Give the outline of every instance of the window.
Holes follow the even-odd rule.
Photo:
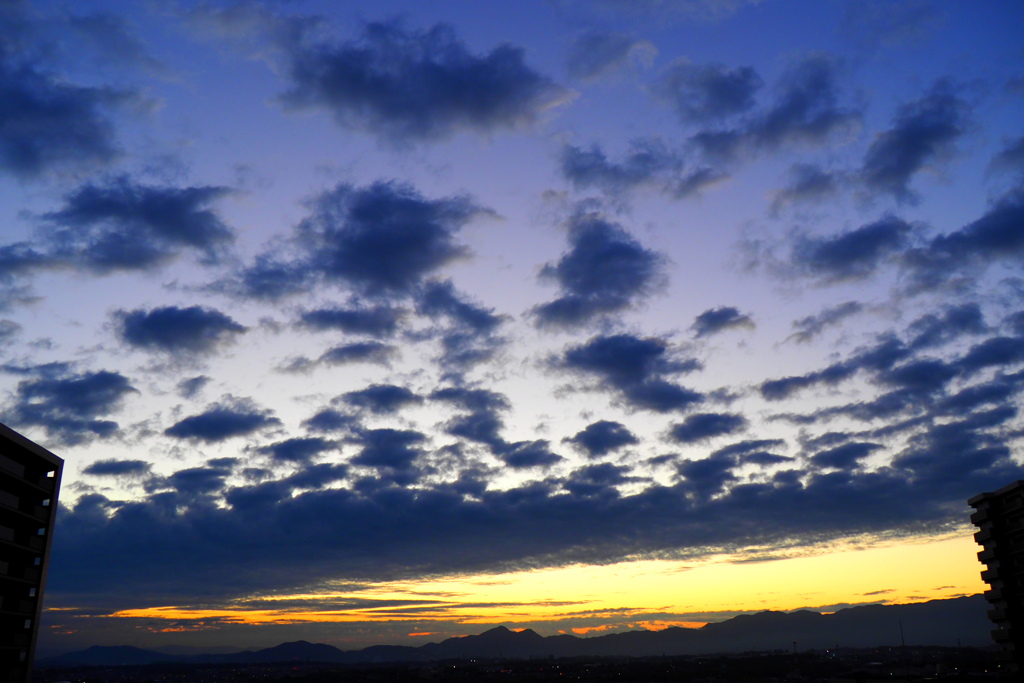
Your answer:
[[[37,588],[33,587],[32,587],[28,589],[28,597],[36,597],[37,593]]]

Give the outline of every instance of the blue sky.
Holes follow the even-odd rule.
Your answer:
[[[1015,2],[553,1],[541,2],[0,3],[0,191],[1,419],[67,460],[41,646],[52,649],[117,642],[270,644],[299,636],[343,646],[469,632],[488,622],[555,630],[707,621],[758,608],[761,600],[715,592],[720,608],[697,603],[686,570],[835,556],[852,548],[969,548],[966,498],[1021,477],[1019,397],[1024,380],[1021,256],[1024,250],[1022,10]],[[672,563],[679,591],[657,607],[630,601],[584,609],[567,597],[512,600],[487,593],[488,576],[514,583],[536,573],[616,568],[642,584],[651,562]],[[865,587],[818,598],[793,592],[770,603],[779,609],[947,597],[980,588],[963,573],[916,590],[895,583],[893,565],[879,565]]]

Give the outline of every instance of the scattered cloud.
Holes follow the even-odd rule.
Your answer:
[[[358,40],[314,44],[309,40],[297,42],[289,48],[288,78],[291,86],[279,99],[289,109],[328,109],[339,126],[370,132],[387,141],[408,143],[447,138],[459,132],[489,133],[532,125],[542,112],[567,100],[569,92],[526,65],[522,49],[505,43],[482,55],[472,54],[450,26],[441,23],[426,31],[407,30],[398,22],[366,24]]]
[[[621,311],[635,305],[663,283],[663,257],[645,248],[620,226],[597,213],[575,214],[568,222],[570,248],[557,263],[545,265],[541,272],[542,279],[555,280],[562,291],[562,297],[536,307],[533,311],[539,327],[570,328],[581,326],[607,314]]]
[[[690,328],[698,338],[713,335],[726,330],[739,328],[752,329],[756,326],[749,314],[742,314],[736,307],[722,306],[715,308],[709,309],[698,315]]]
[[[175,306],[165,306],[147,310],[118,311],[115,315],[118,336],[125,344],[142,350],[168,353],[173,355],[182,354],[210,354],[246,331],[245,327],[219,311],[199,306],[183,308]]]
[[[201,413],[184,418],[165,430],[164,434],[173,438],[195,440],[207,443],[215,443],[239,436],[246,436],[281,424],[280,420],[272,415],[271,411],[258,407],[251,400],[241,399],[229,399],[210,405]]]

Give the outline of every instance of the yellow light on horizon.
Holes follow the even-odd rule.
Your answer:
[[[245,599],[216,609],[195,609],[173,606],[122,610],[110,616],[165,621],[216,619],[245,624],[277,624],[311,622],[448,622],[467,625],[581,622],[570,630],[585,633],[601,631],[592,621],[601,618],[634,628],[663,628],[675,625],[698,626],[720,613],[825,607],[870,602],[902,603],[953,597],[985,591],[976,557],[978,547],[969,535],[927,541],[905,542],[862,549],[853,547],[800,557],[766,561],[718,561],[692,562],[649,560],[603,565],[586,565],[489,575],[384,583],[358,591],[312,593],[258,597],[260,608],[247,607]],[[347,610],[328,606],[332,601],[357,598],[364,604]],[[309,608],[309,600],[323,599],[326,609]],[[303,601],[303,607],[288,607],[290,601]],[[266,608],[267,603],[281,602],[281,608]]]

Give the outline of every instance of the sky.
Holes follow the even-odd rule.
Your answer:
[[[0,420],[66,459],[39,648],[45,654],[97,645],[266,647],[298,638],[353,649],[379,643],[418,644],[504,625],[549,635],[702,624],[764,609],[833,611],[846,606],[949,598],[983,591],[966,499],[1023,477],[1021,395],[1024,384],[1024,7],[1018,2],[710,0],[538,0],[519,2],[81,2],[0,0]]]

